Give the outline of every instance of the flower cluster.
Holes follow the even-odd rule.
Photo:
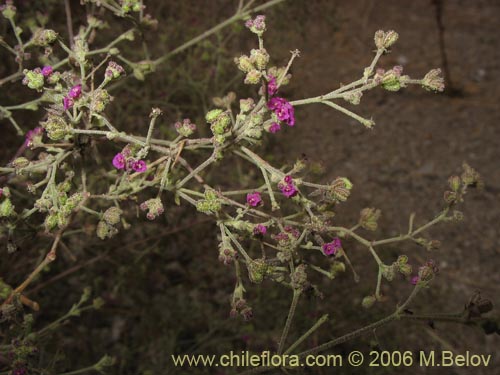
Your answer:
[[[120,170],[133,171],[140,173],[147,171],[147,163],[143,160],[138,160],[132,157],[125,152],[120,152],[115,155],[112,162],[114,167]]]
[[[66,96],[64,96],[63,101],[63,106],[64,110],[67,110],[73,107],[74,103],[75,100],[79,99],[82,93],[82,88],[81,84],[76,84],[78,85],[75,85],[71,88]]]
[[[284,178],[278,185],[278,187],[284,195],[288,198],[290,198],[294,196],[298,193],[298,189],[297,189],[293,180],[291,176],[287,174]]]
[[[274,114],[278,120],[284,122],[289,126],[295,126],[295,120],[294,109],[292,105],[285,99],[281,97],[273,97],[268,101],[267,105],[268,109],[274,112]]]

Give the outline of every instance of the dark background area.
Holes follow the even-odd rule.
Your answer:
[[[323,165],[322,183],[344,175],[355,184],[351,197],[337,213],[336,222],[348,226],[355,224],[361,209],[368,206],[382,209],[377,239],[406,232],[409,214],[416,212],[416,225],[429,221],[443,206],[443,195],[449,175],[458,174],[464,160],[484,176],[485,190],[470,192],[462,208],[466,221],[439,225],[429,233],[443,245],[432,254],[410,242],[381,248],[379,254],[388,264],[404,252],[415,266],[432,257],[441,270],[432,287],[417,298],[411,308],[419,312],[459,312],[476,289],[500,307],[499,239],[500,205],[500,126],[499,1],[364,0],[332,1],[290,0],[265,12],[268,26],[264,41],[274,63],[285,64],[292,49],[300,49],[301,56],[292,67],[292,83],[283,90],[291,100],[319,95],[359,78],[373,56],[373,34],[377,29],[395,29],[401,36],[389,55],[382,57],[379,67],[404,66],[404,73],[419,79],[432,68],[442,67],[448,80],[445,93],[433,94],[413,86],[396,93],[379,90],[367,92],[359,106],[349,108],[377,123],[371,131],[331,108],[314,105],[297,107],[297,125],[268,138],[260,152],[276,165],[292,162],[305,154],[310,162]],[[251,350],[257,352],[274,348],[282,329],[291,298],[289,291],[269,282],[247,287],[255,318],[250,322],[228,319],[230,294],[233,288],[233,275],[218,262],[215,224],[193,210],[167,206],[167,216],[154,224],[139,218],[130,231],[107,243],[78,237],[66,243],[78,260],[62,255],[40,282],[49,283],[28,295],[43,306],[37,318],[40,326],[57,318],[77,299],[84,285],[89,285],[108,302],[101,311],[87,314],[57,332],[47,346],[49,352],[64,352],[71,369],[90,364],[106,352],[119,358],[114,374],[233,373],[204,369],[180,371],[171,368],[170,353],[224,354],[231,350]],[[127,132],[143,131],[149,109],[154,105],[166,110],[157,136],[171,134],[171,124],[180,117],[191,116],[201,124],[204,111],[211,106],[211,98],[233,90],[245,97],[248,87],[243,87],[231,58],[256,46],[254,38],[239,26],[223,30],[221,34],[169,61],[143,83],[130,80],[118,89],[110,114]],[[354,330],[386,315],[412,290],[405,279],[383,284],[387,300],[366,311],[361,309],[360,300],[372,291],[376,278],[376,266],[362,247],[348,241],[346,245],[361,280],[355,284],[349,271],[334,280],[317,280],[325,298],[301,301],[291,336],[296,339],[321,315],[328,312],[332,319],[303,346],[312,346]],[[368,352],[375,343],[383,350],[452,350],[459,353],[493,354],[493,368],[447,369],[447,374],[493,374],[498,366],[499,335],[486,336],[479,328],[440,323],[431,328],[426,322],[396,323],[336,348],[336,354],[356,350]],[[148,10],[160,21],[158,31],[146,35],[155,57],[231,15],[238,1],[186,1],[147,1]],[[2,277],[14,284],[27,274],[37,259],[25,260],[42,249],[26,240],[23,250],[9,255],[2,248],[0,269]],[[18,140],[7,122],[2,120],[0,161],[5,166],[14,150],[9,147]],[[227,185],[222,176],[257,178],[245,163],[212,173],[222,187]],[[64,35],[64,13],[52,3],[50,24],[57,24]],[[409,374],[437,373],[437,369],[414,368],[403,371]],[[367,374],[391,374],[395,369],[362,369]],[[32,115],[19,114],[27,129],[35,125]],[[3,87],[0,92],[2,103],[16,101]],[[56,282],[50,279],[68,269],[84,264]],[[339,374],[351,374],[358,370],[346,367],[335,370]],[[308,373],[329,374],[332,370],[316,368]],[[109,33],[122,27],[118,20]],[[219,70],[213,71],[214,62],[219,62]],[[81,16],[75,9],[75,22]]]

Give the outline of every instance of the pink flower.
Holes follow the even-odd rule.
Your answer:
[[[68,96],[73,99],[77,99],[81,96],[82,90],[81,86],[80,84],[72,87],[69,91]]]
[[[281,127],[278,122],[273,122],[269,127],[269,132],[274,134],[275,133],[279,131],[280,129],[281,131]]]
[[[44,66],[42,69],[42,73],[44,77],[46,77],[50,76],[53,72],[53,68],[50,66]]]
[[[74,103],[74,100],[67,96],[66,95],[63,99],[63,104],[64,110],[67,110],[73,107]]]
[[[341,240],[337,237],[332,240],[332,241],[328,243],[324,243],[322,246],[323,253],[328,256],[335,255],[342,247]]]
[[[277,80],[276,82],[276,77],[269,75],[268,77],[269,79],[267,87],[268,94],[271,96],[275,95],[278,89]]]
[[[267,104],[268,108],[274,112],[280,121],[284,122],[289,126],[294,126],[295,122],[294,109],[292,105],[285,99],[280,97],[274,97],[269,100]]]
[[[247,200],[247,204],[252,207],[255,207],[261,204],[262,204],[261,192],[254,192],[252,193],[247,194],[246,198]]]
[[[267,227],[261,224],[257,224],[254,228],[253,230],[253,234],[257,236],[262,236],[266,234],[267,232]]]
[[[134,162],[133,161],[132,168],[135,172],[141,173],[146,171],[147,170],[147,166],[145,161],[143,160],[138,160]]]
[[[125,158],[122,153],[117,153],[113,159],[113,161],[112,162],[114,167],[120,170],[125,168],[126,162]]]
[[[298,193],[298,190],[295,185],[291,176],[287,175],[284,179],[284,182],[278,183],[278,187],[284,195],[288,198],[290,198],[294,196]]]
[[[412,285],[416,285],[417,284],[419,280],[419,276],[413,276],[411,279],[411,283]]]

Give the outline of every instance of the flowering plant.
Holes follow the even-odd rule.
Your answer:
[[[414,215],[410,216],[407,233],[377,240],[361,231],[375,232],[381,212],[373,207],[362,210],[357,224],[341,224],[336,215],[337,207],[347,201],[355,185],[346,177],[337,177],[327,184],[308,180],[302,159],[291,166],[276,167],[259,153],[261,143],[287,127],[306,126],[295,116],[301,106],[313,103],[323,104],[352,118],[370,130],[376,123],[344,107],[339,101],[358,105],[366,91],[377,89],[397,91],[415,84],[433,92],[443,91],[445,85],[438,68],[417,79],[404,74],[401,65],[385,70],[378,67],[379,61],[399,39],[396,31],[377,31],[374,36],[375,56],[358,79],[315,97],[292,100],[285,89],[291,80],[290,68],[300,54],[296,49],[285,66],[276,66],[264,45],[265,32],[268,26],[264,14],[249,19],[250,14],[282,1],[274,0],[259,7],[241,6],[231,21],[247,18],[245,25],[256,37],[256,48],[234,60],[237,67],[244,75],[244,84],[254,87],[255,97],[238,99],[234,92],[214,100],[214,108],[204,114],[204,124],[185,118],[172,125],[177,135],[168,140],[154,135],[165,109],[151,108],[147,129],[143,134],[127,133],[106,113],[114,87],[131,76],[141,80],[163,62],[164,58],[132,62],[123,56],[118,46],[136,37],[135,29],[128,30],[103,47],[93,49],[91,35],[105,26],[97,17],[89,17],[78,33],[65,42],[54,30],[37,28],[29,40],[23,41],[16,22],[16,8],[10,0],[3,5],[2,14],[12,27],[17,43],[14,48],[7,44],[15,55],[19,71],[1,80],[1,85],[21,79],[38,97],[26,103],[0,106],[1,113],[25,139],[15,157],[1,169],[0,216],[3,225],[0,233],[13,253],[16,247],[11,240],[21,231],[34,227],[52,239],[52,244],[38,264],[19,285],[11,284],[9,275],[2,275],[0,321],[9,323],[24,306],[38,311],[39,305],[24,295],[44,270],[55,260],[67,237],[84,223],[92,223],[86,234],[106,240],[131,227],[134,209],[149,220],[156,220],[177,205],[187,204],[211,218],[218,233],[218,258],[224,267],[233,268],[236,280],[229,307],[230,316],[249,320],[255,315],[246,293],[250,283],[259,284],[268,279],[292,291],[292,303],[276,350],[279,354],[292,352],[327,319],[322,316],[299,340],[286,347],[298,300],[307,293],[321,298],[320,288],[311,282],[311,273],[334,280],[349,267],[355,278],[360,278],[348,258],[354,243],[362,244],[374,260],[377,273],[374,290],[362,299],[361,305],[366,309],[383,300],[381,285],[394,280],[398,274],[414,287],[409,297],[389,316],[360,330],[297,354],[301,356],[329,349],[347,338],[353,338],[391,321],[415,318],[406,310],[417,293],[428,287],[439,269],[431,259],[414,269],[407,255],[401,254],[395,259],[379,255],[379,250],[389,244],[412,241],[430,250],[438,246],[438,242],[423,236],[428,229],[440,223],[462,220],[463,216],[457,208],[470,188],[481,187],[482,181],[478,173],[465,163],[462,174],[450,178],[443,209],[429,221],[417,227]],[[257,185],[230,191],[211,179],[208,169],[224,167],[224,162],[236,156],[260,174]],[[21,374],[28,365],[30,356],[35,356],[37,342],[51,327],[38,331],[18,334],[17,340],[5,345],[2,349],[12,353],[11,374]],[[142,1],[92,2],[95,7],[103,6],[121,17],[132,17],[135,11],[142,26],[151,26],[152,20],[144,15]],[[14,119],[14,111],[44,106],[44,119],[27,131]],[[82,298],[63,319],[77,315],[85,309],[101,308],[101,299],[86,305],[91,293],[87,289]],[[43,65],[27,69],[29,49],[44,48]],[[84,145],[103,145],[100,157],[80,163],[85,156]],[[91,368],[101,370],[114,361],[105,357]],[[28,205],[17,197],[25,189],[32,195]],[[211,132],[210,136],[199,136],[202,130]]]

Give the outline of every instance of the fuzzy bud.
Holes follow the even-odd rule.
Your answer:
[[[55,141],[63,139],[70,134],[71,129],[69,125],[65,121],[62,117],[53,115],[49,115],[48,119],[44,122],[40,123],[42,127],[47,131],[47,135],[50,139]]]
[[[37,68],[33,70],[28,70],[26,69],[23,71],[24,75],[24,77],[22,81],[23,84],[28,86],[30,88],[39,91],[43,88],[44,82],[44,76],[41,69]]]
[[[58,35],[54,30],[48,29],[39,29],[35,31],[35,32],[32,39],[34,45],[38,46],[45,47],[52,43],[56,41]]]
[[[11,198],[6,197],[0,204],[0,217],[9,217],[14,215],[15,213],[15,208],[10,199]]]
[[[445,86],[444,81],[444,79],[441,74],[441,69],[433,69],[427,73],[424,77],[421,82],[423,88],[429,91],[441,92],[444,91]]]
[[[104,212],[103,217],[104,221],[105,221],[110,225],[115,225],[119,223],[121,218],[121,215],[123,212],[120,208],[116,207],[110,207]]]
[[[249,71],[246,76],[244,82],[246,84],[257,84],[259,83],[262,76],[262,74],[259,70],[254,69],[250,71]]]
[[[174,125],[176,130],[178,134],[184,137],[188,137],[193,134],[193,133],[196,129],[196,124],[192,123],[190,119],[185,119],[181,122],[176,122]]]
[[[392,30],[385,32],[381,30],[379,30],[375,33],[374,40],[377,49],[383,49],[385,50],[392,46],[398,39],[399,37],[398,33]]]
[[[242,56],[235,58],[234,61],[237,66],[239,70],[244,71],[242,72],[247,73],[249,72],[255,68],[251,59],[251,58],[245,55],[242,55]]]
[[[375,304],[376,300],[375,296],[371,295],[364,297],[361,304],[363,308],[368,309],[372,307]]]
[[[379,209],[369,208],[364,208],[361,212],[360,214],[360,218],[359,222],[361,226],[362,227],[366,229],[371,231],[375,231],[377,229],[378,225],[377,221],[380,218],[381,212]]]
[[[258,70],[264,70],[266,67],[269,61],[270,57],[266,50],[264,48],[260,49],[252,49],[250,55],[250,59],[251,61],[255,66]]]
[[[245,26],[250,29],[250,31],[260,36],[264,33],[266,29],[265,16],[263,15],[259,15],[254,18],[255,19],[250,19],[245,22]]]

